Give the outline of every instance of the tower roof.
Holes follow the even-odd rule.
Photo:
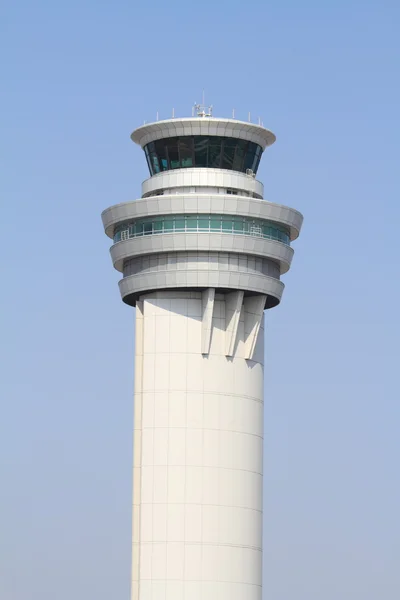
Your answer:
[[[230,137],[250,141],[259,145],[264,149],[275,142],[276,138],[272,132],[259,125],[232,119],[226,119],[211,117],[191,117],[189,118],[176,118],[165,120],[143,125],[134,131],[131,136],[131,139],[142,147],[149,143],[160,139],[181,136],[213,136]]]

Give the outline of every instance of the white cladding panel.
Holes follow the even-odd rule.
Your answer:
[[[176,599],[261,600],[263,412],[263,321],[252,360],[245,360],[244,310],[241,310],[233,356],[225,356],[225,296],[215,295],[209,354],[202,354],[202,302],[200,293],[176,292],[159,292],[142,298],[136,310],[136,340],[133,554],[133,598],[140,600]]]

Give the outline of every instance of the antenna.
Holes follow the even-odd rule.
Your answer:
[[[156,121],[160,120],[159,119],[159,113],[157,110],[156,117]]]
[[[232,117],[234,120],[235,116],[235,109],[232,109]]]
[[[206,106],[203,101],[203,104],[199,104],[195,103],[193,108],[192,109],[192,114],[194,117],[194,112],[196,112],[197,116],[202,118],[207,117],[212,117],[213,106],[212,105],[208,106]],[[204,92],[203,94],[203,100],[204,98]]]
[[[249,111],[248,116],[248,121],[251,122],[251,115]]]
[[[175,110],[173,107],[172,112],[172,118],[176,117],[175,116]]]

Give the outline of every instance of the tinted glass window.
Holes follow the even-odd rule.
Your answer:
[[[255,152],[247,152],[245,156],[244,165],[244,171],[248,170],[249,169],[253,170],[255,173],[255,169],[256,157]]]
[[[234,162],[236,146],[236,140],[228,140],[228,139],[223,142],[222,161],[221,168],[228,169],[232,170]]]
[[[210,225],[210,217],[207,215],[199,215],[198,218],[198,226],[200,230],[208,230]]]
[[[243,172],[250,169],[256,174],[262,153],[262,148],[257,144],[244,140],[219,136],[183,136],[163,139],[148,143],[144,148],[147,161],[151,175],[167,170],[181,168],[195,167],[200,168],[219,168]]]
[[[178,139],[174,140],[170,139],[172,140],[167,140],[166,149],[168,154],[169,164],[169,168],[172,169],[180,168],[180,164],[178,148]]]
[[[176,232],[215,232],[250,235],[279,241],[289,245],[290,241],[289,231],[282,225],[261,219],[254,219],[240,216],[212,214],[182,214],[165,216],[147,217],[130,222],[119,224],[114,231],[114,242],[124,241],[131,238],[148,235],[166,234]]]
[[[185,229],[185,217],[183,216],[175,216],[174,220],[175,222],[175,229],[180,231],[184,231]]]
[[[208,167],[208,149],[209,141],[207,137],[195,136],[194,139],[194,150],[195,162],[194,167]]]
[[[208,168],[221,168],[221,157],[222,143],[222,139],[218,137],[210,137],[208,144]]]
[[[198,224],[197,215],[189,215],[187,216],[186,217],[186,229],[189,230],[197,230]]]
[[[226,217],[224,216],[222,219],[222,230],[225,231],[232,231],[233,229],[233,222],[232,218]]]
[[[190,167],[194,167],[194,160],[193,137],[187,137],[179,139],[179,154],[180,164],[181,168]]]
[[[221,217],[218,215],[211,215],[210,218],[210,229],[211,231],[216,230],[218,230],[217,231],[221,229]]]
[[[158,158],[156,154],[155,153],[151,153],[150,156],[150,163],[154,173],[156,173],[160,172],[160,167]]]

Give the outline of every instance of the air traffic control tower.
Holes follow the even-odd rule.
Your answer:
[[[151,176],[143,182],[141,198],[112,206],[101,214],[106,234],[114,241],[111,250],[112,264],[122,275],[119,285],[123,302],[135,308],[135,349],[132,588],[132,600],[261,600],[262,584],[263,437],[263,411],[264,311],[279,305],[284,287],[280,277],[289,270],[293,254],[291,242],[299,236],[303,216],[294,209],[263,200],[263,184],[255,178],[263,151],[275,141],[275,135],[258,124],[212,117],[209,110],[198,108],[197,116],[160,121],[142,126],[132,133],[132,140],[143,148]]]

